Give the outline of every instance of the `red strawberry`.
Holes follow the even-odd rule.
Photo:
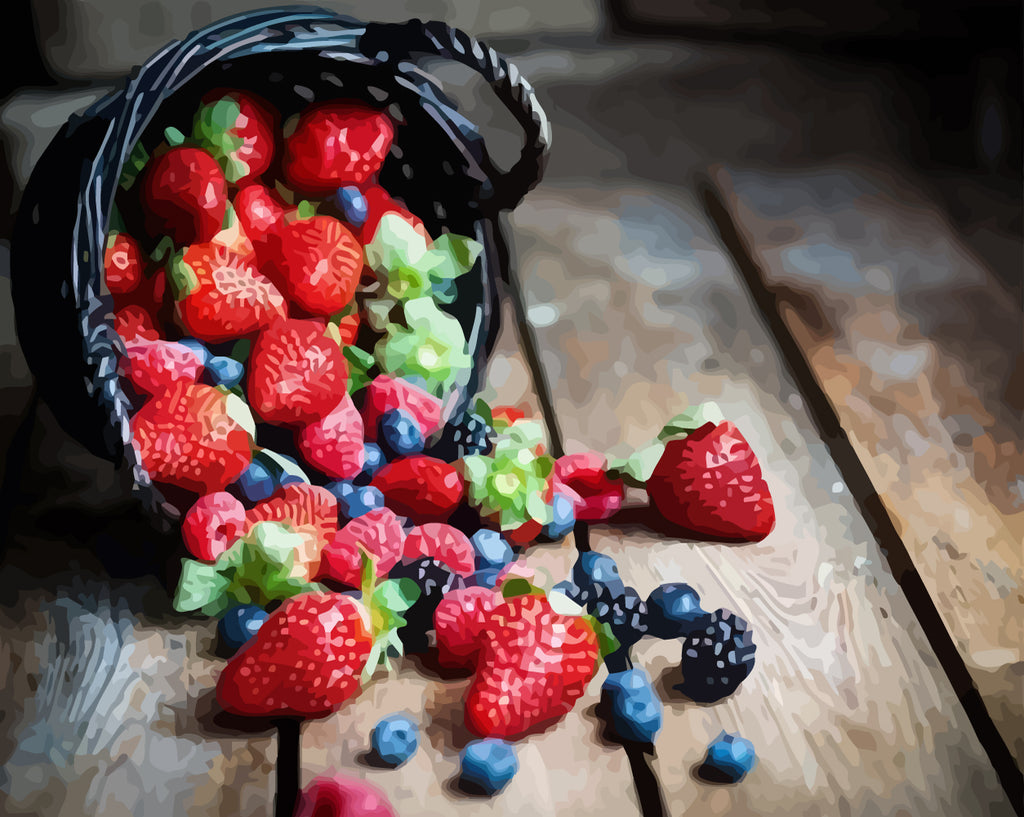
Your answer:
[[[575,503],[576,519],[582,521],[598,521],[608,519],[621,509],[625,488],[622,481],[609,478],[607,474],[607,459],[595,450],[583,453],[563,456],[556,461],[554,469],[554,478],[556,485],[560,483],[567,487],[579,497],[580,501]]]
[[[325,488],[304,483],[289,483],[281,488],[271,497],[258,503],[246,512],[246,534],[256,523],[271,521],[285,523],[304,537],[303,549],[296,554],[296,562],[303,565],[304,571],[310,578],[318,573],[323,550],[333,538],[337,530],[338,510],[337,499]]]
[[[378,171],[389,151],[395,130],[386,114],[358,102],[328,102],[309,108],[302,113],[291,135],[285,139],[283,171],[289,186],[309,194],[326,195],[345,185],[362,183]]]
[[[475,569],[475,553],[472,543],[463,532],[452,526],[445,523],[433,522],[414,527],[409,533],[405,541],[403,555],[406,560],[414,560],[424,557],[433,558],[443,563],[456,573],[466,576],[471,575]]]
[[[340,529],[321,553],[320,567],[315,577],[315,581],[329,581],[347,588],[360,589],[362,560],[356,537]]]
[[[213,387],[177,381],[164,393],[150,398],[132,418],[133,443],[143,465],[155,481],[166,483],[200,494],[204,494],[222,490],[241,475],[251,462],[251,436],[228,412],[227,396]]]
[[[366,437],[367,441],[376,441],[378,433],[378,425],[381,415],[388,411],[400,409],[408,413],[418,424],[426,439],[441,427],[441,400],[419,387],[405,380],[381,374],[368,384],[365,393],[365,400],[362,412]]]
[[[369,185],[361,190],[367,205],[367,216],[361,228],[361,239],[364,244],[369,243],[374,237],[380,222],[384,215],[389,214],[397,215],[410,224],[422,235],[429,244],[431,239],[422,221],[403,206],[395,199],[380,185]]]
[[[450,590],[439,603],[434,615],[434,623],[439,662],[442,666],[471,669],[475,667],[481,643],[481,635],[492,611],[504,602],[500,593],[489,587],[475,586]]]
[[[218,680],[216,691],[218,702],[228,712],[247,716],[316,718],[331,714],[360,689],[360,677],[371,650],[373,639],[368,611],[356,599],[340,594],[309,593],[290,598],[266,620],[258,632],[228,663]]]
[[[288,207],[278,193],[255,181],[243,187],[234,195],[233,206],[243,231],[259,250],[266,247],[284,223]]]
[[[571,710],[596,671],[599,652],[597,635],[585,618],[554,613],[544,595],[530,594],[507,599],[492,612],[483,628],[477,672],[466,697],[465,720],[467,727],[478,736],[514,739],[558,720]]]
[[[206,94],[203,105],[196,114],[193,129],[193,137],[218,161],[228,182],[241,184],[265,172],[271,163],[274,144],[275,118],[269,106],[262,100],[249,93],[236,90],[219,90]]]
[[[182,534],[185,545],[190,554],[201,561],[212,562],[222,553],[229,549],[237,539],[244,534],[246,527],[246,516],[244,507],[241,502],[230,494],[222,491],[203,496],[193,505],[185,515],[182,522]]]
[[[136,288],[142,280],[144,265],[142,252],[134,238],[124,233],[114,232],[108,235],[104,261],[105,279],[107,287],[111,294],[118,295],[127,294]]]
[[[152,159],[145,175],[143,187],[143,206],[148,230],[152,236],[169,235],[176,245],[185,245],[208,242],[220,230],[224,219],[228,199],[227,181],[217,161],[206,151],[195,147],[177,146]]]
[[[136,338],[142,338],[150,340],[156,340],[160,338],[160,333],[155,329],[153,318],[143,307],[135,305],[129,305],[117,310],[114,314],[114,328],[124,341],[129,341]]]
[[[751,542],[763,540],[774,527],[775,517],[772,499],[755,454],[737,428],[728,420],[717,425],[708,422],[682,439],[671,439],[646,485],[651,502],[665,519],[697,535],[724,541]]]
[[[364,781],[336,775],[332,777],[322,777],[313,780],[301,793],[294,817],[398,817],[385,796],[379,789]]]
[[[216,343],[255,333],[286,314],[285,300],[275,286],[257,270],[253,258],[243,256],[218,243],[193,244],[171,262],[169,270],[176,295],[176,312],[183,326],[191,335],[205,342]]]
[[[361,323],[360,313],[354,311],[352,314],[344,315],[336,321],[339,331],[339,342],[344,346],[355,344]]]
[[[164,340],[150,340],[138,337],[125,343],[127,356],[122,360],[120,372],[126,376],[139,392],[149,394],[160,394],[169,389],[177,381],[192,383],[196,382],[204,367],[195,352],[184,345]]]
[[[352,479],[361,472],[365,459],[362,418],[349,395],[345,393],[338,405],[321,419],[304,427],[297,435],[297,446],[305,461],[326,475],[335,479]]]
[[[346,392],[347,378],[347,362],[338,344],[326,337],[324,323],[314,320],[291,319],[278,321],[260,333],[255,342],[250,356],[247,394],[252,408],[266,423],[296,425],[315,423],[331,412]]]
[[[328,562],[324,570],[331,570],[330,575],[340,581],[351,574],[346,572],[351,559],[350,550],[361,547],[376,559],[376,574],[384,577],[402,558],[406,535],[400,520],[392,510],[383,508],[372,510],[348,522],[338,533],[325,551],[324,557]]]
[[[286,223],[278,230],[274,247],[269,256],[270,266],[274,276],[292,301],[311,314],[326,317],[341,311],[351,302],[358,284],[364,261],[362,246],[353,234],[337,219],[324,215]]]
[[[464,483],[454,466],[439,459],[423,455],[416,455],[392,461],[378,471],[371,484],[382,492],[389,507],[418,523],[444,521],[455,511],[463,497]]]

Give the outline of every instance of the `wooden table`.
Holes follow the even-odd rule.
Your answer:
[[[304,725],[300,737],[300,783],[336,769],[371,780],[385,790],[401,815],[845,815],[1010,815],[1020,772],[1007,764],[1007,744],[1019,754],[1019,561],[1010,544],[1020,516],[992,516],[983,481],[936,475],[928,501],[941,507],[952,486],[967,485],[966,512],[1008,536],[988,557],[1013,592],[992,599],[991,583],[955,559],[931,558],[923,546],[934,534],[914,511],[915,460],[885,442],[889,418],[919,411],[912,394],[895,414],[881,402],[886,385],[857,376],[856,327],[837,310],[836,326],[850,344],[822,342],[794,297],[789,311],[767,296],[792,277],[779,246],[801,247],[800,235],[757,208],[757,183],[736,167],[709,168],[700,139],[682,128],[660,130],[641,120],[677,104],[671,87],[659,89],[647,82],[670,64],[711,81],[723,55],[660,45],[637,49],[575,54],[573,81],[557,82],[555,57],[541,49],[524,61],[524,72],[542,86],[555,123],[555,152],[547,179],[509,219],[515,277],[506,293],[502,334],[489,366],[485,398],[522,407],[548,423],[553,447],[620,452],[645,444],[672,415],[694,403],[713,399],[741,429],[759,456],[779,514],[776,529],[762,544],[731,546],[680,540],[652,532],[638,495],[618,520],[589,529],[588,546],[615,557],[625,580],[644,596],[660,582],[686,580],[700,591],[706,606],[731,608],[752,623],[758,647],[756,669],[736,694],[713,706],[696,705],[672,692],[680,644],[644,639],[634,653],[665,699],[665,723],[652,756],[635,755],[605,740],[594,709],[603,672],[564,722],[519,744],[521,772],[505,792],[492,800],[463,796],[451,785],[465,740],[460,707],[467,680],[443,678],[416,659],[403,660],[396,677],[370,687],[333,717]],[[61,435],[43,407],[33,428],[40,459],[20,487],[24,501],[13,517],[11,550],[1,571],[0,697],[4,701],[0,813],[47,815],[272,815],[280,746],[274,730],[245,734],[215,714],[210,693],[218,667],[212,622],[173,615],[159,577],[117,579],[89,552],[104,537],[140,537],[110,472]],[[365,764],[370,731],[379,716],[405,710],[423,723],[422,749],[398,771]],[[755,743],[760,761],[745,781],[718,787],[693,776],[709,740],[723,730],[740,732]],[[559,577],[570,570],[578,544],[571,538],[529,550],[524,560]],[[602,87],[605,122],[577,128],[574,82]],[[646,135],[615,144],[607,129],[612,120],[628,121]],[[905,433],[917,456],[937,457],[934,438],[923,447]],[[818,278],[818,304],[833,292]],[[766,116],[754,132],[771,141]],[[659,160],[684,163],[658,175]],[[805,233],[819,222],[803,208]],[[699,187],[691,170],[708,168]],[[46,491],[60,501],[31,502]]]

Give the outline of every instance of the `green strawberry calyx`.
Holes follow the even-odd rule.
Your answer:
[[[658,436],[658,440],[665,442],[670,440],[683,438],[709,422],[716,424],[723,422],[726,418],[718,405],[712,402],[707,402],[690,408],[668,421]]]
[[[360,547],[361,569],[361,585],[363,602],[370,615],[373,644],[362,673],[362,683],[368,683],[382,663],[389,674],[393,669],[391,659],[400,657],[403,653],[403,645],[397,631],[407,623],[403,614],[419,599],[420,589],[411,578],[377,580],[375,559]]]

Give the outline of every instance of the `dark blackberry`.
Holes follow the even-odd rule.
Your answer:
[[[428,646],[427,631],[433,628],[433,615],[438,605],[445,594],[456,587],[464,585],[464,580],[439,561],[428,557],[424,557],[413,561],[399,563],[389,572],[389,578],[408,578],[414,581],[420,590],[420,595],[414,603],[403,615],[407,623],[397,631],[408,653],[424,652]]]
[[[490,453],[493,446],[494,429],[478,414],[468,412],[461,421],[451,421],[444,426],[439,438],[432,443],[427,452],[432,456],[451,462],[468,455]]]
[[[712,703],[734,692],[751,671],[755,661],[754,654],[756,649],[748,623],[728,610],[720,609],[711,614],[706,627],[684,639],[681,666],[683,681],[675,687],[697,703]]]
[[[623,649],[628,649],[647,633],[646,615],[647,611],[646,603],[642,600],[637,591],[630,587],[625,587],[621,594],[615,593],[613,589],[606,586],[600,586],[595,598],[587,604],[588,609],[598,620],[609,624],[614,635]]]
[[[571,600],[582,607],[587,608],[590,602],[596,598],[596,590],[593,585],[581,587],[576,584],[573,580],[567,579],[554,585],[552,590],[561,592]]]

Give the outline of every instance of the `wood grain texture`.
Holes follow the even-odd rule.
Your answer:
[[[882,182],[857,176],[840,183],[820,175],[791,176],[783,183],[765,174],[737,173],[722,169],[715,176],[781,307],[781,316],[800,344],[879,494],[895,519],[912,560],[1018,763],[1024,758],[1024,493],[1024,434],[1021,356],[1024,322],[1019,299],[953,236],[933,207],[910,192],[897,195]],[[775,205],[768,211],[762,205],[766,186],[773,188]]]
[[[655,768],[672,815],[694,806],[716,813],[881,814],[1010,813],[1008,802],[948,681],[938,665],[867,524],[811,422],[799,394],[739,280],[684,196],[650,186],[606,190],[548,183],[513,215],[516,252],[532,322],[555,394],[556,411],[567,449],[635,447],[651,439],[666,420],[692,403],[713,400],[736,422],[759,456],[778,509],[777,529],[759,545],[736,547],[680,542],[638,529],[593,531],[591,545],[618,558],[623,577],[644,593],[662,581],[687,580],[705,594],[709,607],[726,606],[752,621],[758,644],[758,668],[736,696],[708,708],[673,699],[669,705]],[[754,740],[763,759],[759,777],[732,789],[710,789],[690,776],[708,741],[722,728],[742,731]],[[637,655],[664,687],[681,653],[678,644],[643,644]]]

